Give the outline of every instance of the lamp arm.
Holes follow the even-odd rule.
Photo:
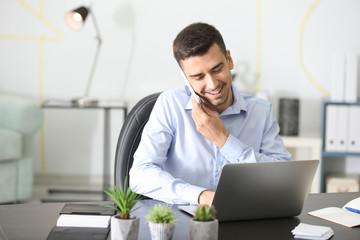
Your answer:
[[[92,15],[93,23],[95,28],[96,34],[96,38],[98,42],[96,51],[92,66],[90,73],[89,78],[85,92],[84,97],[88,97],[93,78],[95,71],[96,65],[97,67],[97,62],[99,57],[100,49],[102,44],[102,40],[98,25],[94,14],[91,8],[89,8],[89,11]]]

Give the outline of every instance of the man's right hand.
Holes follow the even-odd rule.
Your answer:
[[[214,196],[215,192],[207,190],[204,191],[200,193],[198,201],[200,205],[206,205],[211,206],[212,204],[212,203]]]
[[[207,106],[205,102],[201,102],[201,108],[192,95],[193,110],[192,113],[192,117],[196,125],[198,131],[207,139],[213,143],[221,149],[229,137],[229,134],[224,124],[218,115],[214,112]]]

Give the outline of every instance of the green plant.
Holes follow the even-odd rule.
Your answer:
[[[211,221],[215,219],[216,217],[216,211],[214,207],[215,206],[211,206],[211,207],[207,205],[200,205],[195,211],[195,213],[194,220],[199,221]]]
[[[164,205],[158,204],[151,209],[149,213],[146,217],[149,222],[158,223],[169,223],[173,224],[176,222],[175,219],[174,213],[170,208],[168,205]]]
[[[142,198],[142,196],[132,191],[127,185],[127,177],[125,177],[124,186],[120,188],[116,186],[112,189],[107,190],[103,191],[109,196],[110,196],[117,206],[118,207],[116,207],[112,205],[104,205],[111,208],[112,208],[118,212],[120,212],[120,217],[123,219],[127,219],[130,217],[130,213],[136,210],[137,209],[133,209],[134,205]]]

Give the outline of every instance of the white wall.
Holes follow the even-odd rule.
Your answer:
[[[114,99],[127,101],[131,107],[137,100],[148,94],[183,85],[183,81],[179,75],[175,61],[172,56],[172,42],[178,32],[187,25],[196,21],[204,21],[215,25],[222,33],[235,62],[239,77],[234,81],[243,91],[254,93],[254,80],[258,69],[260,73],[259,91],[267,93],[276,110],[279,97],[291,95],[301,99],[300,132],[320,136],[321,118],[321,102],[330,90],[331,54],[338,51],[360,53],[360,33],[358,25],[360,21],[360,0],[326,0],[322,1],[308,0],[241,0],[225,0],[221,1],[205,0],[192,1],[144,0],[127,1],[123,0],[95,0],[93,6],[103,38],[103,45],[91,92],[91,96],[101,99]],[[95,34],[90,15],[83,30],[79,32],[74,31],[65,26],[64,13],[81,5],[88,5],[91,1],[81,0],[65,1],[45,0],[0,0],[0,91],[28,97],[38,100],[53,98],[70,99],[83,94],[96,47]],[[68,142],[68,133],[61,135],[49,129],[61,120],[72,133],[78,131],[73,118],[67,114],[57,117],[48,111],[45,123],[45,142],[43,146],[46,150],[46,164],[48,171],[55,168],[57,172],[72,173],[72,169],[68,167],[68,160],[57,158],[53,148],[49,154],[49,147]],[[88,170],[94,173],[101,173],[102,139],[97,138],[102,130],[101,118],[88,125],[89,150],[96,152],[80,159],[85,150],[81,148],[72,151],[77,160],[83,163],[96,162],[97,166]],[[40,153],[34,167],[36,172],[41,172]],[[81,134],[75,134],[71,139],[81,141]],[[77,116],[78,121],[87,121],[88,117]],[[119,129],[118,125],[113,131],[117,135]]]

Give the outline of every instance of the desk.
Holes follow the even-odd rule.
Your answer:
[[[104,151],[103,164],[103,190],[109,189],[110,185],[110,110],[115,109],[120,109],[124,111],[124,123],[127,115],[127,108],[126,104],[119,102],[111,102],[113,101],[105,102],[100,102],[96,105],[82,106],[72,104],[70,101],[48,100],[43,103],[42,108],[63,109],[96,109],[103,110],[104,114],[104,140],[103,147]],[[107,200],[107,196],[102,190],[101,193],[103,196],[103,200]],[[75,192],[78,190],[69,190],[69,192]],[[66,192],[66,190],[57,190],[62,192]],[[51,191],[54,192],[55,190]]]
[[[259,220],[219,223],[219,240],[226,239],[267,239],[286,240],[293,239],[291,230],[301,222],[305,223],[332,227],[335,233],[331,240],[360,240],[360,227],[354,228],[349,228],[307,215],[307,212],[326,207],[334,206],[341,207],[351,200],[360,196],[360,193],[322,193],[318,194],[310,194],[307,199],[302,212],[299,216],[291,218],[286,218]],[[58,217],[58,214],[64,205],[64,203],[44,203],[40,204],[0,205],[0,226],[3,231],[9,240],[15,239],[19,240],[23,239],[34,240],[46,239],[50,231],[55,224]],[[138,203],[141,207],[133,213],[140,218],[139,240],[150,239],[150,231],[144,216],[148,213],[151,208],[158,202],[153,200],[144,200]],[[170,207],[176,211],[177,225],[176,223],[173,239],[178,240],[189,239],[189,222],[190,216],[178,210],[177,206],[175,205]]]

